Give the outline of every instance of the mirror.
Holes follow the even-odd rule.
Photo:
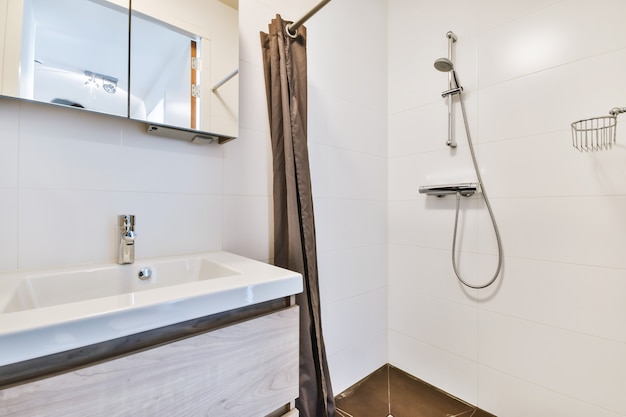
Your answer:
[[[36,101],[84,108],[93,111],[120,116],[128,116],[128,1],[86,0],[3,0],[4,6],[1,18],[6,25],[3,44],[4,56],[0,73],[0,93],[3,95]]]
[[[168,0],[132,0],[132,11],[128,0],[0,0],[0,23],[5,27],[0,33],[0,95],[68,106],[135,119],[148,123],[148,132],[182,139],[217,138],[222,143],[238,135],[238,0],[177,0],[175,7]]]
[[[128,113],[132,119],[145,121],[157,126],[168,126],[197,131],[210,132],[223,136],[236,137],[238,133],[238,84],[237,75],[239,62],[238,43],[238,13],[236,0],[177,0],[175,8],[169,0],[133,0],[131,14],[130,92],[138,99],[135,106],[132,102]]]

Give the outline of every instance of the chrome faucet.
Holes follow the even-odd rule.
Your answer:
[[[134,246],[136,235],[134,230],[135,220],[135,215],[118,215],[119,223],[119,237],[118,260],[118,264],[132,264],[134,261]]]

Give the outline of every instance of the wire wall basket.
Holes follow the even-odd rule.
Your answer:
[[[610,115],[580,120],[571,124],[572,132],[572,143],[575,148],[582,152],[604,150],[611,149],[616,140],[617,115],[626,112],[626,107],[622,108],[614,108],[610,111]]]

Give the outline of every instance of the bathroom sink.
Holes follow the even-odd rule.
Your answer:
[[[132,265],[108,265],[90,268],[26,274],[19,282],[18,287],[2,312],[7,313],[76,302],[111,296],[117,296],[192,282],[238,275],[240,272],[199,256],[174,259],[152,260],[138,262]],[[149,278],[140,277],[142,273]]]
[[[14,273],[0,274],[0,366],[18,362],[110,340],[295,294],[302,292],[302,277],[298,273],[226,252],[213,252],[200,254],[137,260],[131,265],[108,264],[40,271],[21,271]]]

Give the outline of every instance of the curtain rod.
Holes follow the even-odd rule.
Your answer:
[[[286,26],[286,31],[288,35],[294,38],[298,36],[297,29],[305,23],[308,19],[314,15],[327,4],[332,0],[323,0],[314,7],[301,18],[294,23],[290,24]]]
[[[220,81],[217,83],[212,87],[212,91],[214,92],[223,85],[239,73],[239,69],[237,68]]]

